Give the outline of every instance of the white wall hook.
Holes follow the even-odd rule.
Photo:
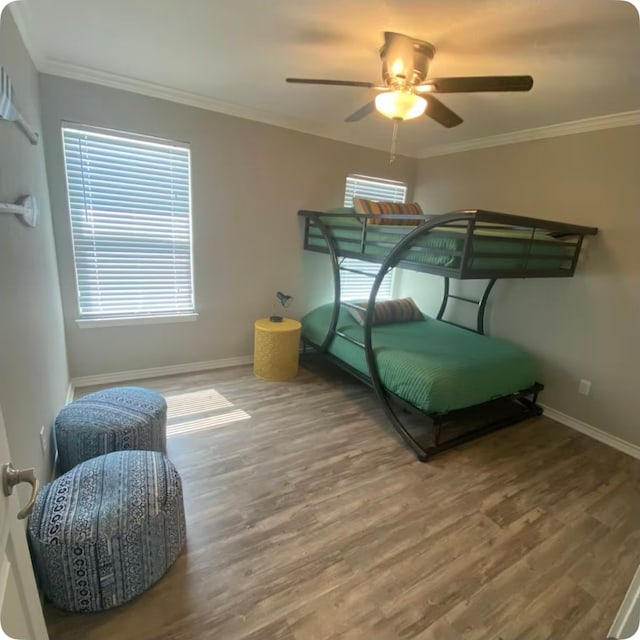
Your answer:
[[[0,67],[0,120],[14,121],[19,128],[23,131],[32,144],[37,144],[39,136],[16,107],[13,102],[13,88],[8,76],[3,67]]]
[[[38,218],[38,211],[37,202],[34,196],[28,195],[18,198],[14,204],[4,203],[0,203],[0,213],[7,213],[16,215],[26,225],[32,227],[36,226]]]

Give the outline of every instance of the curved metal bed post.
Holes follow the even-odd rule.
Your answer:
[[[436,319],[441,320],[443,317],[448,303],[449,295],[450,284],[448,276],[443,276],[443,296],[442,300],[441,305],[437,314]]]
[[[406,249],[412,245],[417,238],[428,233],[434,228],[452,222],[472,219],[474,214],[464,214],[455,212],[435,217],[424,223],[408,234],[393,248],[383,263],[373,283],[366,311],[364,327],[364,343],[367,366],[374,390],[383,407],[384,412],[400,435],[415,453],[420,461],[425,462],[429,457],[427,452],[420,444],[408,431],[396,414],[385,391],[380,377],[372,344],[372,325],[375,301],[382,282],[388,271],[396,266]]]
[[[340,281],[340,270],[335,245],[331,236],[327,229],[325,224],[320,220],[320,216],[313,216],[314,221],[320,230],[327,244],[331,263],[334,282],[334,304],[329,328],[323,341],[319,346],[320,351],[325,352],[328,348],[335,337],[335,331],[337,326],[340,309],[341,290]]]
[[[488,299],[491,292],[496,282],[496,278],[489,280],[486,286],[479,305],[477,316],[477,332],[482,335],[484,335],[484,315]]]

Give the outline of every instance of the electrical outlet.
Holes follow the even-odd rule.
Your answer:
[[[48,441],[46,433],[45,426],[43,425],[40,430],[40,439],[42,451],[43,455],[47,456],[46,455],[48,451]]]
[[[591,386],[591,381],[585,379],[581,379],[579,383],[578,389],[578,393],[582,395],[587,396],[590,394]]]

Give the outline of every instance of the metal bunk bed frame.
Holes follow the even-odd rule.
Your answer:
[[[584,236],[597,234],[597,228],[581,226],[480,210],[465,210],[428,218],[413,215],[401,216],[405,220],[416,220],[422,223],[410,231],[400,228],[401,238],[385,257],[365,255],[368,223],[372,216],[356,214],[334,214],[303,210],[297,214],[305,219],[304,249],[330,254],[334,285],[334,303],[329,329],[322,343],[316,344],[303,337],[305,349],[309,346],[362,382],[373,388],[391,424],[422,463],[435,454],[542,413],[536,398],[544,386],[538,382],[507,397],[442,414],[424,412],[385,388],[381,380],[372,343],[372,326],[376,298],[383,279],[391,269],[398,267],[440,275],[444,277],[444,292],[437,319],[484,335],[484,317],[489,296],[498,278],[565,277],[574,275]],[[504,257],[504,254],[473,252],[473,237],[476,229],[495,228],[495,224],[514,229],[531,229],[531,236],[522,255],[523,268],[499,270],[474,269],[473,257]],[[459,252],[447,251],[460,257],[457,267],[438,266],[402,259],[419,238],[443,226],[458,226],[466,229],[463,249]],[[342,265],[340,259],[347,257],[380,263],[381,267],[375,276],[366,308],[341,300],[340,274],[342,270],[371,275]],[[575,241],[564,241],[563,245],[574,249],[568,268],[554,267],[550,262],[549,269],[530,271],[527,267],[530,258],[557,262],[557,256],[532,255],[533,240],[538,229],[559,238],[575,237]],[[355,216],[361,220],[363,229],[360,241],[360,253],[338,248],[333,232],[339,225],[326,226],[323,217]],[[469,419],[507,401],[512,411],[445,440],[441,438],[446,423]],[[329,347],[337,335],[364,350],[369,374],[362,373],[328,352]],[[364,338],[361,342],[336,329],[340,310],[344,304],[365,311]],[[443,319],[450,299],[478,305],[475,329]],[[489,279],[479,300],[450,293],[450,277],[461,279]],[[400,410],[424,418],[433,431],[433,442],[426,445],[413,435],[399,416]],[[326,248],[311,245],[309,241],[314,226],[326,242]],[[398,215],[380,217],[396,221]],[[387,243],[375,242],[376,247]]]

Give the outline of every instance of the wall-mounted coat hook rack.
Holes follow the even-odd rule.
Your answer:
[[[39,136],[14,105],[13,100],[13,88],[6,72],[3,67],[0,67],[0,119],[15,122],[28,138],[33,145],[37,144]]]
[[[38,213],[37,202],[34,196],[28,195],[19,198],[14,204],[4,203],[0,203],[0,214],[5,213],[16,215],[26,225],[32,227],[36,226],[38,218]]]

